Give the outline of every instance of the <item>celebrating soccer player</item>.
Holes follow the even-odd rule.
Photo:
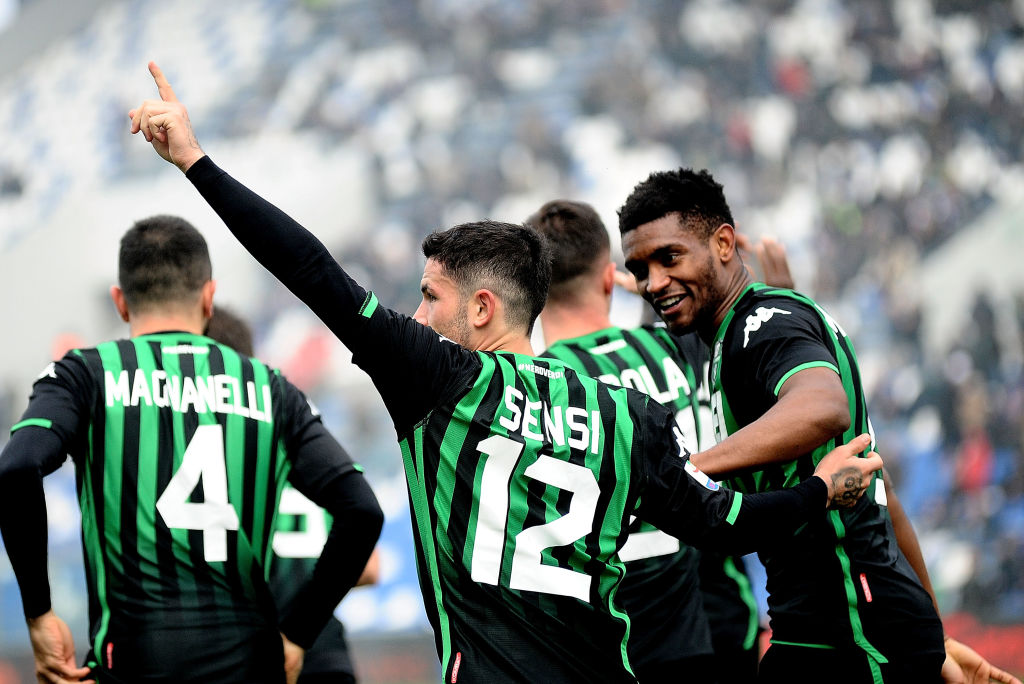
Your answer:
[[[721,186],[705,171],[679,170],[653,174],[635,188],[620,210],[620,229],[627,267],[635,277],[640,291],[676,335],[695,331],[713,351],[710,374],[714,426],[719,445],[693,456],[693,463],[742,492],[778,491],[804,483],[823,454],[854,435],[871,431],[853,344],[839,324],[813,301],[793,291],[754,282],[738,255],[735,225]],[[768,574],[772,643],[760,666],[759,682],[882,682],[939,681],[944,671],[955,681],[957,674],[942,669],[946,656],[941,625],[932,600],[897,543],[886,503],[886,491],[880,476],[871,483],[869,494],[848,508],[821,513],[789,539],[760,552]],[[951,654],[976,659],[954,641]],[[1017,681],[992,667],[1000,681]]]
[[[423,299],[413,319],[388,309],[350,277],[312,234],[216,166],[199,148],[185,110],[157,66],[150,65],[161,99],[148,100],[130,113],[132,133],[142,133],[161,156],[178,166],[246,248],[305,302],[353,353],[353,361],[370,375],[390,414],[399,437],[413,511],[421,586],[446,682],[540,681],[549,682],[635,681],[627,654],[628,619],[613,600],[625,570],[617,554],[627,537],[630,516],[634,514],[693,544],[738,551],[769,544],[833,504],[851,504],[882,460],[857,457],[869,441],[862,435],[820,461],[814,478],[785,491],[745,496],[720,488],[691,465],[672,412],[641,393],[578,375],[562,363],[533,356],[528,336],[545,300],[550,274],[548,250],[539,236],[523,226],[483,221],[433,233],[422,243],[426,262],[421,283]]]

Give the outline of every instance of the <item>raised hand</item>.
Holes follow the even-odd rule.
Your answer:
[[[635,277],[630,273],[616,270],[614,274],[614,280],[615,284],[626,291],[636,295],[640,294],[638,285]]]
[[[76,666],[73,640],[68,625],[51,610],[39,616],[28,620],[29,635],[34,654],[37,681],[43,684],[63,684],[71,682],[81,682],[85,684],[92,684],[94,680],[87,680],[83,682],[82,678],[90,674],[90,669]]]
[[[824,480],[828,488],[830,508],[843,508],[853,506],[866,490],[872,479],[871,474],[882,468],[882,459],[877,453],[871,452],[863,458],[857,455],[868,448],[872,442],[869,434],[862,434],[844,445],[838,447],[827,454],[819,463],[814,474]]]
[[[131,127],[130,131],[133,135],[141,132],[162,158],[174,164],[184,172],[193,164],[205,155],[194,134],[185,106],[178,101],[172,88],[160,68],[153,62],[149,62],[148,67],[158,88],[159,100],[147,99],[137,108],[130,111]]]
[[[753,252],[756,257],[763,275],[763,282],[771,286],[795,289],[795,283],[790,270],[784,246],[776,238],[769,236],[763,237],[758,243],[754,244],[748,235],[736,231],[736,244],[742,251]],[[757,277],[749,263],[745,265],[753,278]]]

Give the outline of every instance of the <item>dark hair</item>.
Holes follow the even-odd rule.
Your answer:
[[[525,328],[527,335],[532,334],[533,324],[545,304],[551,277],[550,249],[539,235],[525,226],[486,220],[454,226],[447,230],[433,232],[423,240],[422,248],[424,256],[437,262],[466,297],[479,288],[489,289],[501,298],[505,305],[508,325]]]
[[[675,171],[655,172],[635,187],[619,211],[619,234],[624,234],[642,225],[674,213],[679,215],[681,224],[701,228],[698,237],[706,240],[723,223],[734,224],[731,212],[725,198],[722,185],[716,182],[707,169],[696,172],[688,168],[681,168]]]
[[[606,228],[597,212],[589,204],[567,200],[554,200],[545,204],[526,220],[526,225],[539,233],[547,240],[552,252],[552,270],[549,300],[561,300],[574,294],[579,276],[591,273],[602,255],[606,258],[610,251],[610,241]]]
[[[232,311],[221,306],[217,306],[207,324],[205,335],[215,341],[225,345],[246,356],[254,356],[252,330],[246,321]]]
[[[120,242],[118,278],[128,306],[136,311],[155,305],[185,301],[195,296],[212,276],[212,267],[206,242],[200,233],[189,223],[182,218],[166,215],[159,215],[138,221],[125,233]]]

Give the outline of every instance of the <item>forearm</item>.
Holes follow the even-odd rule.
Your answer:
[[[351,318],[356,315],[366,299],[366,292],[348,276],[322,243],[311,233],[275,206],[244,186],[214,164],[207,156],[191,166],[186,175],[239,241],[256,259],[317,314],[342,341],[348,343],[352,332]]]
[[[350,472],[335,478],[318,492],[316,503],[324,506],[332,516],[334,521],[326,543],[309,580],[300,590],[282,618],[281,631],[293,642],[304,648],[310,647],[345,594],[357,583],[376,544],[383,522],[383,515],[372,491],[361,474]]]
[[[61,448],[60,439],[50,431],[40,428],[27,428],[14,433],[0,459],[0,530],[19,586],[26,618],[35,618],[50,610],[50,591],[47,568],[47,515],[43,485],[43,471],[40,464],[46,461],[46,456]]]
[[[844,415],[848,423],[848,411],[844,414],[845,406],[836,407],[816,401],[813,393],[801,393],[801,396],[784,397],[762,416],[709,449],[692,455],[691,460],[700,470],[715,477],[738,470],[793,460],[814,450],[842,432],[842,419]]]
[[[735,521],[715,543],[715,549],[729,554],[738,555],[760,550],[779,539],[789,537],[801,526],[816,516],[824,514],[828,501],[828,487],[822,478],[812,477],[796,486],[778,491],[743,495],[740,509]]]
[[[820,477],[814,477],[794,487],[772,492],[745,495],[725,489],[711,490],[681,480],[664,500],[649,496],[646,503],[642,500],[636,515],[666,532],[697,548],[739,555],[757,550],[778,539],[787,537],[814,516],[824,514],[829,498],[828,487]]]

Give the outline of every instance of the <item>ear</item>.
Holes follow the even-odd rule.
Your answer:
[[[500,302],[498,298],[492,291],[485,289],[479,289],[469,299],[467,304],[468,312],[468,321],[472,327],[478,329],[487,326],[491,321],[495,319]]]
[[[204,284],[201,291],[202,316],[206,322],[212,318],[214,308],[213,303],[213,299],[216,286],[216,281],[211,279]]]
[[[125,323],[129,323],[129,312],[125,297],[122,289],[116,285],[112,285],[110,289],[110,295],[114,303],[116,309],[120,317]]]
[[[616,266],[613,262],[609,262],[602,271],[601,278],[604,296],[611,296],[615,286],[615,274],[617,270]]]
[[[711,236],[711,249],[722,263],[727,263],[737,256],[737,234],[735,228],[731,225],[727,223],[722,223]]]

